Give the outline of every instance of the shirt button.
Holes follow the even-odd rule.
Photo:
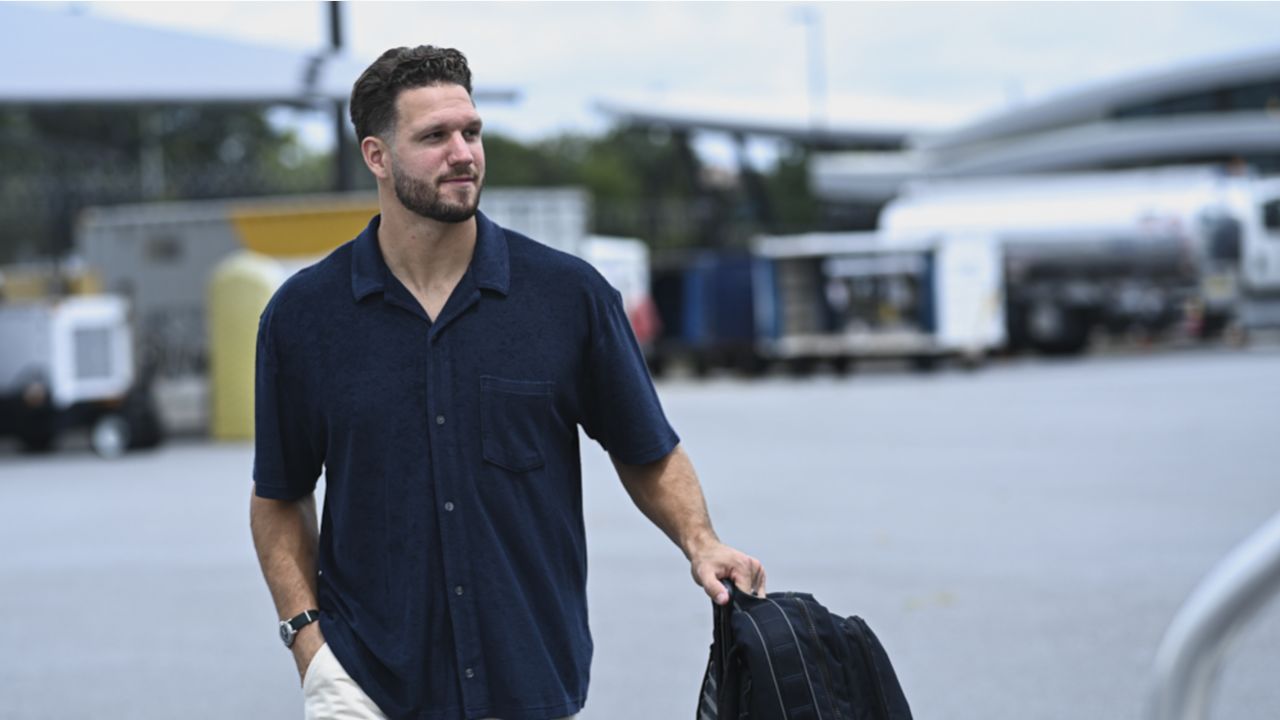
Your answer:
[[[464,590],[463,586],[460,585],[455,587],[454,591],[456,595],[460,596],[464,594]]]
[[[455,508],[454,503],[450,502],[444,502],[444,509],[448,512],[452,512]]]
[[[466,668],[464,672],[466,678],[470,679],[474,677],[475,674],[472,668]]]
[[[442,415],[437,415],[436,418],[436,424],[439,425],[443,425],[445,422],[445,417]]]

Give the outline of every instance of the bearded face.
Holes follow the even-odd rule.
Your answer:
[[[470,220],[477,211],[483,183],[483,177],[476,168],[450,174],[438,179],[430,180],[415,177],[398,166],[392,168],[394,190],[399,201],[407,209],[422,217],[439,222],[454,224]]]

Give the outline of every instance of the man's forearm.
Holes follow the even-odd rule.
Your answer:
[[[720,542],[712,527],[703,493],[692,464],[681,447],[677,446],[668,456],[657,462],[645,465],[630,465],[614,462],[619,476],[637,507],[677,545],[689,560],[692,577],[715,603],[723,604],[729,601],[729,594],[720,581],[729,579],[741,590],[755,594],[764,592],[766,579],[763,567],[758,560]]]
[[[615,462],[615,467],[622,482],[636,506],[680,548],[687,558],[692,558],[701,548],[718,541],[710,520],[704,496],[692,464],[682,447],[678,447],[662,460],[646,465],[627,465]]]
[[[254,495],[251,500],[250,520],[253,539],[263,574],[280,617],[286,618],[305,610],[315,607],[316,601],[318,531],[314,495],[294,501],[280,501],[261,498]]]
[[[314,494],[295,501],[282,501],[260,498],[255,495],[251,499],[250,522],[253,539],[261,568],[280,619],[288,619],[306,610],[317,608],[317,576],[318,528]],[[317,622],[304,627],[296,636],[292,650],[301,677],[312,658],[324,641]]]

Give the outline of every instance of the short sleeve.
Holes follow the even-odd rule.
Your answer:
[[[255,371],[255,450],[253,476],[256,496],[270,499],[293,500],[311,493],[314,489],[323,464],[322,441],[312,430],[318,424],[308,415],[311,404],[305,401],[303,378],[295,373],[283,372],[271,326],[272,309],[270,305],[260,319],[257,343]]]
[[[592,302],[591,341],[587,359],[586,385],[583,391],[583,415],[581,423],[585,431],[619,462],[637,465],[660,460],[676,448],[679,438],[668,422],[651,379],[641,350],[635,339],[618,292],[610,287]]]

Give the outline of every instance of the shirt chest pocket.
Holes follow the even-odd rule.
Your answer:
[[[542,466],[545,461],[542,448],[542,439],[547,435],[552,417],[553,383],[549,381],[528,381],[503,379],[492,376],[481,376],[481,433],[483,456],[486,461],[513,472],[525,472]]]

